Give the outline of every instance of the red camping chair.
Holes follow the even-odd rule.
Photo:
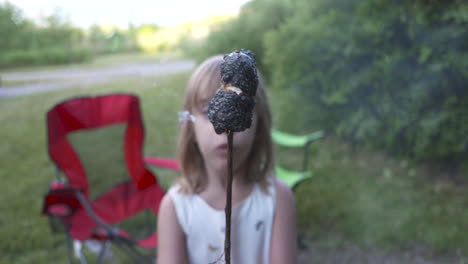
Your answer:
[[[72,240],[79,243],[90,240],[102,242],[97,260],[98,264],[103,261],[105,250],[112,244],[128,255],[138,263],[154,263],[154,256],[143,254],[139,247],[153,249],[157,246],[156,232],[143,239],[136,239],[122,229],[115,226],[147,209],[156,216],[164,192],[153,173],[146,168],[142,154],[144,131],[138,97],[127,94],[112,94],[103,96],[72,98],[56,105],[47,113],[48,149],[50,157],[57,169],[57,179],[52,183],[44,201],[43,214],[48,215],[53,223],[60,222],[64,227],[67,237],[68,256],[70,263],[73,263],[72,252]],[[108,161],[104,161],[104,166],[95,166],[93,177],[102,179],[104,183],[117,182],[112,187],[94,196],[93,187],[94,180],[90,176],[89,169],[83,160],[95,162],[101,153],[96,153],[96,149],[90,152],[81,152],[76,149],[82,145],[73,141],[77,134],[87,131],[93,133],[99,130],[116,127],[122,130],[121,138],[107,137],[108,141],[115,145],[121,144],[119,150],[121,156],[120,165],[122,169],[118,172],[112,170],[115,166],[111,166]],[[149,157],[147,159],[150,164],[178,171],[178,163],[174,160]],[[85,255],[80,249],[78,256],[82,263],[86,263]],[[117,181],[117,174],[122,176],[123,181]],[[101,144],[100,140],[89,145]],[[91,134],[85,134],[85,138],[89,138]],[[91,153],[97,157],[90,158]],[[150,226],[156,226],[151,221]]]

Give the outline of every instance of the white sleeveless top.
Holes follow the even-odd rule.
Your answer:
[[[269,264],[270,247],[272,228],[275,209],[275,190],[273,181],[269,181],[268,190],[268,194],[264,193],[258,184],[255,185],[248,197],[243,200],[238,206],[232,209],[231,224],[231,263],[236,264]],[[189,195],[178,192],[178,187],[174,185],[169,191],[175,205],[176,212],[179,223],[186,237],[186,245],[189,263],[193,264],[224,263],[225,218],[225,214],[224,210],[216,210],[209,205],[203,198],[196,194]]]

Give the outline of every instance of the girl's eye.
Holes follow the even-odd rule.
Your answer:
[[[208,111],[203,111],[202,113],[202,117],[204,120],[208,120],[209,119],[208,115]]]
[[[205,116],[207,117],[208,115],[208,106],[205,107],[204,106],[201,110],[201,113]]]

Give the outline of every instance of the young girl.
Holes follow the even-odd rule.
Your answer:
[[[157,264],[179,264],[186,263],[197,264],[224,263],[225,214],[224,210],[226,202],[227,157],[228,153],[226,134],[217,135],[207,116],[208,103],[221,83],[220,76],[220,66],[223,60],[222,56],[215,56],[202,63],[193,74],[188,84],[184,106],[191,114],[182,121],[178,147],[178,155],[182,172],[182,176],[178,183],[169,190],[161,204],[158,220],[158,245]],[[260,78],[256,99],[256,104],[251,127],[243,132],[234,133],[233,158],[233,178],[231,232],[231,259],[233,264],[292,264],[297,262],[296,253],[295,209],[294,196],[289,188],[273,174],[274,165],[270,132],[271,126],[271,117],[264,85]]]

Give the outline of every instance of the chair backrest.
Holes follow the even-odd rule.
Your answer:
[[[123,146],[124,158],[125,166],[130,177],[139,189],[143,189],[156,183],[156,179],[152,173],[146,169],[143,159],[142,147],[144,138],[144,130],[138,97],[130,94],[112,94],[92,97],[80,97],[69,99],[56,105],[47,113],[48,145],[49,155],[51,159],[66,176],[71,187],[81,189],[86,196],[88,196],[89,188],[87,174],[78,153],[73,145],[70,141],[70,137],[73,132],[84,130],[91,130],[114,125],[124,125]]]

